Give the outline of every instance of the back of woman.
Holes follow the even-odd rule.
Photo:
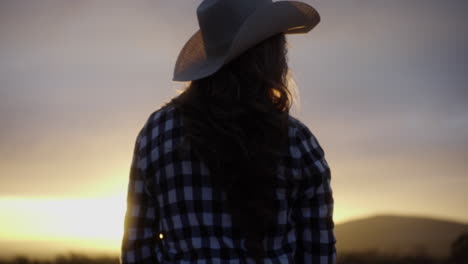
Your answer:
[[[124,235],[122,240],[121,263],[335,263],[336,257],[330,168],[325,159],[324,151],[316,138],[306,125],[288,113],[293,101],[288,86],[289,71],[287,61],[286,30],[262,35],[262,39],[239,50],[211,73],[201,74],[199,69],[210,60],[208,55],[190,72],[184,60],[187,44],[179,55],[175,76],[184,76],[183,71],[192,73],[191,82],[185,91],[157,110],[151,113],[136,138],[128,188]],[[204,1],[199,8],[199,21],[201,12],[217,1]],[[311,29],[318,21],[307,25]]]

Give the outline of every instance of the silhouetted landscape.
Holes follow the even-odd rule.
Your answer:
[[[336,225],[336,229],[338,257],[338,264],[468,264],[468,225],[452,221],[420,217],[395,216],[391,215],[381,215],[354,220]],[[82,253],[71,253],[61,254],[49,259],[20,255],[0,260],[0,264],[104,264],[119,263],[118,256],[107,256],[89,255]]]
[[[468,224],[460,223],[454,221],[437,219],[422,217],[416,217],[389,215],[379,215],[371,217],[359,219],[336,225],[335,230],[337,238],[337,247],[340,252],[361,252],[370,250],[374,250],[380,254],[397,255],[407,255],[411,254],[426,255],[434,257],[445,257],[450,255],[450,251],[451,243],[459,236],[468,231]]]
[[[468,263],[466,253],[460,258],[446,257],[448,258],[437,258],[426,256],[409,255],[405,256],[387,255],[379,254],[373,251],[368,252],[354,253],[347,253],[339,254],[337,264],[464,264]],[[64,255],[57,255],[53,260],[41,260],[20,256],[7,260],[0,260],[0,264],[119,264],[119,259],[117,256],[113,257],[91,257],[84,254],[71,253]]]

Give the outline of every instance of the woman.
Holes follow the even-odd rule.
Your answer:
[[[333,214],[333,200],[330,182],[330,169],[324,157],[324,151],[307,126],[288,114],[292,101],[287,85],[288,79],[287,51],[285,34],[307,33],[321,21],[318,13],[310,5],[293,1],[273,2],[269,0],[205,0],[197,9],[200,28],[185,45],[178,58],[174,74],[174,81],[192,81],[185,91],[151,114],[137,136],[128,187],[124,234],[122,242],[121,263],[336,263],[336,257]]]

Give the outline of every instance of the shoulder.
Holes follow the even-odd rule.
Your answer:
[[[289,136],[294,138],[300,142],[306,141],[310,141],[315,144],[318,144],[318,141],[314,134],[311,130],[307,125],[297,118],[290,115],[288,124],[289,128]]]
[[[174,106],[170,104],[165,104],[156,110],[150,113],[145,122],[143,126],[143,129],[148,129],[163,128],[164,130],[168,130],[174,126],[174,123],[179,117],[177,112],[175,106]]]
[[[317,138],[307,125],[298,119],[294,117],[290,116],[289,123],[290,121],[290,139],[292,136],[292,144],[296,151],[296,156],[301,160],[302,166],[309,170],[310,170],[310,174],[321,174],[326,173],[329,168],[328,164],[325,158],[325,152]]]
[[[150,113],[146,118],[138,133],[137,141],[142,141],[143,144],[151,140],[158,138],[158,136],[171,131],[174,130],[179,122],[179,117],[177,112],[174,106],[170,104],[166,104]]]
[[[151,127],[155,127],[164,126],[173,122],[173,120],[177,118],[176,114],[176,110],[174,106],[169,104],[167,104],[162,106],[158,109],[152,112],[148,117],[144,125],[144,126]]]

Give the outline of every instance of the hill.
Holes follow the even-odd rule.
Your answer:
[[[426,254],[431,257],[444,257],[448,256],[451,243],[461,234],[468,231],[468,224],[461,223],[449,220],[434,219],[426,217],[413,217],[394,215],[378,215],[337,224],[335,230],[338,254],[342,256],[351,253],[374,251],[378,253],[403,255],[414,254],[422,255]],[[38,259],[53,259],[56,254],[63,254],[67,252],[81,252],[92,257],[103,256],[115,256],[119,254],[118,247],[97,247],[93,241],[70,240],[66,241],[58,241],[45,239],[41,241],[12,241],[0,240],[0,259],[10,258],[20,254]],[[345,263],[361,263],[347,261]]]
[[[449,255],[451,243],[461,234],[468,231],[468,224],[453,221],[421,217],[414,217],[390,215],[379,215],[355,220],[335,225],[335,232],[337,239],[337,250],[342,253],[349,252],[359,252],[371,250],[375,250],[380,253],[385,253],[402,255],[407,254],[426,254],[430,256],[443,257]]]

